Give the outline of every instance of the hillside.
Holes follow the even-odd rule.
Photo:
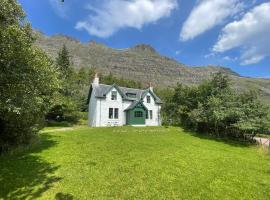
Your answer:
[[[114,49],[92,41],[87,44],[84,44],[77,40],[63,35],[57,35],[50,37],[48,37],[39,32],[35,32],[37,39],[37,44],[50,55],[55,58],[59,49],[65,44],[70,52],[72,56],[73,63],[75,68],[86,67],[92,67],[101,72],[107,74],[111,72],[116,76],[125,78],[141,82],[146,85],[151,81],[155,85],[161,87],[170,87],[175,85],[179,82],[188,85],[193,84],[197,84],[204,80],[209,78],[212,74],[220,71],[226,74],[228,74],[236,89],[241,91],[249,89],[253,89],[259,91],[265,99],[270,101],[270,79],[252,78],[242,77],[228,68],[212,66],[198,67],[190,67],[184,64],[180,63],[173,59],[160,55],[155,49],[148,45],[143,44],[127,49]]]

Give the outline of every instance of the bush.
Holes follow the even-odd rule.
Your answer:
[[[73,124],[77,123],[79,120],[81,116],[80,117],[80,112],[76,111],[75,109],[71,108],[64,104],[60,105],[56,105],[47,113],[46,118],[47,121],[63,122],[67,122]]]
[[[270,129],[269,108],[261,103],[256,93],[252,92],[238,93],[230,88],[228,77],[219,73],[214,76],[213,79],[202,84],[197,87],[189,87],[181,85],[178,85],[175,89],[174,95],[167,99],[163,110],[167,120],[172,119],[171,124],[180,124],[188,128],[201,132],[205,132],[220,137],[241,138],[245,138],[246,135],[253,137],[258,133],[264,133]]]
[[[72,125],[72,124],[66,121],[60,121],[62,122],[54,121],[47,121],[46,126],[51,127],[71,127]]]

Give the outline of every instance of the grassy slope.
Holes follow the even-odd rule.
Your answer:
[[[55,129],[48,129],[42,135],[42,143],[35,149],[25,154],[0,158],[0,199],[26,198],[59,199],[140,199],[270,199],[270,161],[269,156],[259,152],[256,148],[207,139],[186,133],[179,128],[134,128],[130,127],[116,128],[102,128],[98,129],[82,127],[71,130],[59,131]]]

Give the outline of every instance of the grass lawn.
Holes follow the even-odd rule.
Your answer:
[[[27,152],[16,155],[0,157],[0,199],[116,199],[234,199],[270,199],[270,157],[253,146],[247,146],[239,144],[214,140],[184,132],[182,129],[173,127],[169,128],[158,127],[136,128],[131,127],[113,128],[99,128],[77,127],[66,129],[46,129],[41,135],[41,144]]]

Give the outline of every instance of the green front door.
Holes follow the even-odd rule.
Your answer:
[[[144,108],[140,106],[136,106],[136,107],[132,109],[127,111],[126,116],[127,114],[127,124],[130,125],[145,125],[146,112]]]

